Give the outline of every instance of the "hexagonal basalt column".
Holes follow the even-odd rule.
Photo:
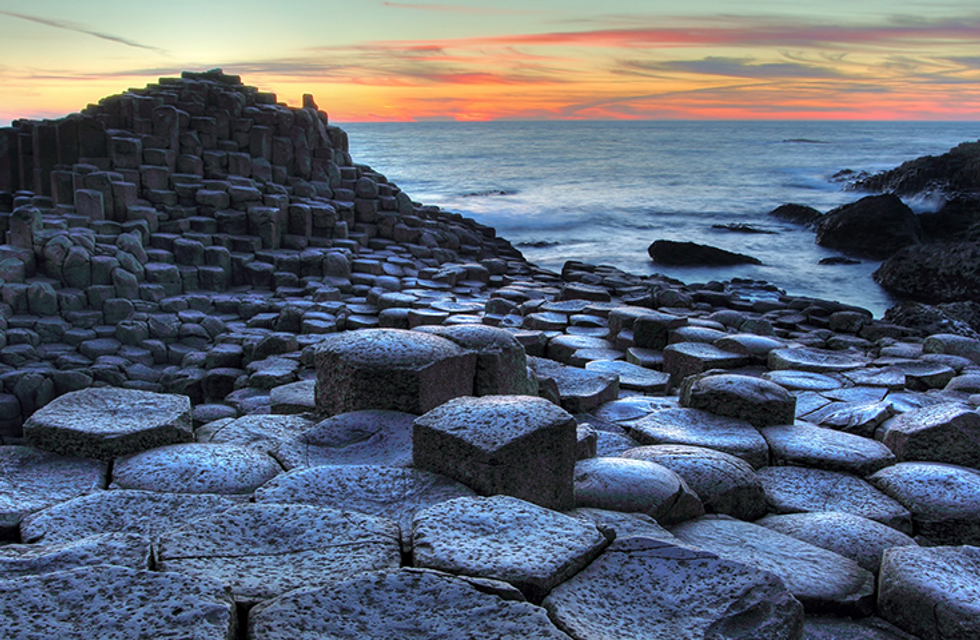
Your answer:
[[[419,415],[453,398],[473,394],[476,363],[476,355],[443,338],[416,332],[394,329],[366,329],[330,335],[317,347],[315,358],[317,371],[316,402],[318,412],[325,416],[366,409],[394,410]]]
[[[570,509],[573,505],[573,479],[576,456],[576,423],[570,414],[544,399],[527,396],[490,396],[482,398],[469,397],[454,399],[415,420],[413,435],[413,458],[415,466],[451,477],[486,495],[503,494],[514,496],[556,510]]]

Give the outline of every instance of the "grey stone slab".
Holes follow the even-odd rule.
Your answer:
[[[301,416],[287,415],[249,415],[230,420],[217,421],[203,426],[196,431],[197,442],[207,444],[228,444],[249,447],[265,453],[275,454],[284,443],[290,442],[300,436],[314,425],[313,421]]]
[[[632,513],[585,507],[564,512],[570,516],[593,523],[606,537],[610,542],[629,537],[640,537],[663,541],[673,544],[681,544],[677,538],[650,516],[642,513]]]
[[[646,393],[662,393],[666,392],[669,379],[669,375],[660,371],[656,371],[626,362],[613,360],[596,360],[587,363],[585,368],[590,371],[613,376],[618,376],[620,388],[630,390],[642,391]]]
[[[139,638],[171,637],[192,638],[196,640],[233,640],[237,613],[230,596],[218,582],[209,579],[193,578],[178,574],[136,570],[110,565],[100,565],[0,581],[0,637],[22,640],[53,638],[68,640],[135,640]]]
[[[750,358],[745,355],[724,350],[710,344],[698,342],[679,342],[665,347],[663,351],[664,359],[663,370],[671,376],[671,386],[676,386],[685,378],[692,375],[703,373],[712,369],[731,369],[745,366],[750,363]]]
[[[906,633],[885,621],[875,617],[865,618],[855,620],[828,616],[808,616],[804,624],[802,640],[921,640]]]
[[[74,569],[80,567],[107,564],[138,569],[149,569],[151,564],[151,550],[149,538],[135,533],[107,533],[94,535],[75,541],[58,544],[17,544],[0,547],[0,579]]]
[[[680,387],[680,401],[682,406],[703,410],[715,414],[743,420],[758,428],[782,424],[792,424],[795,420],[796,397],[774,382],[750,376],[729,374],[717,375],[708,374],[702,377],[690,378]]]
[[[301,434],[281,444],[272,455],[288,470],[294,468],[327,465],[376,465],[394,467],[406,467],[412,465],[412,436],[414,415],[393,411],[365,410],[336,415],[309,427]]]
[[[710,448],[742,458],[756,468],[767,465],[769,460],[768,444],[756,428],[744,421],[717,415],[689,407],[657,411],[627,425],[630,435],[643,445],[670,444],[680,444]]]
[[[807,347],[800,347],[774,350],[769,353],[768,365],[771,370],[793,370],[817,373],[832,373],[849,371],[863,367],[866,362],[866,358],[850,353],[829,351]]]
[[[644,513],[663,523],[673,523],[700,516],[705,511],[698,497],[678,474],[662,465],[644,460],[611,457],[582,460],[577,463],[575,469],[575,506],[581,508],[589,507],[615,511]]]
[[[843,382],[836,377],[815,372],[785,369],[770,371],[764,374],[764,378],[793,391],[825,391],[837,389],[843,386]]]
[[[272,388],[269,394],[271,412],[275,414],[296,414],[311,413],[316,411],[316,401],[315,397],[316,379],[310,379],[290,383]]]
[[[328,587],[296,590],[272,601],[258,605],[249,614],[247,640],[286,640],[342,638],[357,638],[361,640],[387,640],[407,637],[430,638],[524,638],[530,640],[568,640],[551,622],[545,610],[529,603],[503,599],[473,581],[436,571],[414,568],[404,568],[399,570],[371,572]]]
[[[594,525],[509,496],[459,498],[434,505],[416,514],[412,530],[413,565],[458,574],[506,581],[519,589],[532,601],[539,602],[553,588],[576,573],[596,557],[607,544],[606,539]]]
[[[416,330],[436,335],[448,339],[463,348],[477,353],[476,372],[474,391],[475,396],[494,395],[524,395],[532,392],[527,372],[527,359],[524,347],[511,332],[496,327],[480,325],[462,325],[458,326],[432,326],[420,327]]]
[[[769,446],[772,465],[791,465],[811,467],[848,473],[864,477],[896,462],[894,454],[880,442],[868,438],[803,423],[768,427],[761,431]]]
[[[190,399],[186,396],[162,394],[144,391],[110,388],[89,388],[62,395],[33,414],[23,427],[26,444],[62,454],[96,458],[106,460],[160,446],[193,441]]]
[[[808,612],[828,612],[838,614],[869,614],[873,608],[874,577],[855,562],[837,554],[755,524],[744,522],[721,516],[706,516],[700,519],[685,523],[671,529],[676,536],[688,544],[696,546],[729,560],[746,564],[771,572],[782,579],[788,589],[804,606]]]
[[[946,403],[913,410],[894,417],[882,425],[882,442],[894,452],[899,461],[931,461],[980,468],[980,413],[955,403]]]
[[[356,512],[299,504],[258,503],[240,505],[216,514],[199,518],[159,536],[155,553],[158,570],[178,572],[192,577],[217,579],[230,588],[237,602],[248,604],[278,596],[293,589],[320,586],[346,579],[363,572],[400,566],[401,559],[399,526],[393,521]]]
[[[170,493],[213,494],[248,494],[283,471],[278,462],[266,453],[251,447],[231,444],[214,444],[188,443],[156,448],[117,460],[113,468],[111,488],[151,491]]]
[[[868,438],[872,438],[880,425],[895,415],[895,411],[890,402],[884,401],[876,402],[833,402],[803,416],[806,421],[821,426],[849,433]]]
[[[543,603],[557,624],[577,640],[632,640],[638,638],[670,638],[674,640],[700,640],[706,638],[756,638],[770,640],[794,640],[799,638],[803,620],[803,608],[777,577],[765,571],[703,551],[680,547],[658,540],[634,537],[615,541],[606,552],[581,572],[554,590]]]
[[[530,360],[532,368],[538,377],[554,380],[557,386],[561,407],[574,414],[588,412],[605,403],[615,400],[619,395],[619,382],[617,376],[563,365],[557,362],[541,358],[534,358]]]

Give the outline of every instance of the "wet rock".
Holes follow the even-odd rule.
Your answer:
[[[327,465],[374,465],[394,467],[409,467],[412,463],[412,435],[414,415],[391,411],[358,411],[338,415],[325,419],[277,447],[275,457],[287,469]]]
[[[815,221],[822,215],[821,212],[811,207],[792,203],[782,205],[771,211],[769,215],[801,224],[809,224]]]
[[[655,411],[645,417],[627,424],[628,432],[638,443],[646,445],[671,444],[689,445],[714,449],[741,458],[756,468],[768,465],[769,451],[766,441],[755,427],[743,421],[689,408],[678,408]]]
[[[128,533],[108,533],[95,535],[75,541],[59,544],[19,544],[0,547],[0,580],[19,576],[36,575],[88,566],[103,565],[123,566],[138,570],[150,569],[151,560],[150,540],[138,534]]]
[[[768,365],[771,370],[784,370],[788,369],[816,373],[826,373],[850,371],[864,366],[864,360],[857,356],[811,348],[802,347],[775,350],[769,353]]]
[[[716,247],[689,242],[681,242],[666,240],[656,240],[648,248],[648,253],[653,262],[661,264],[691,266],[725,266],[741,264],[763,264],[758,258],[721,249]]]
[[[586,363],[586,370],[612,376],[618,376],[619,387],[623,389],[640,391],[652,394],[661,394],[666,392],[669,376],[665,373],[644,368],[640,366],[626,362],[610,360],[597,360]]]
[[[923,343],[923,351],[927,354],[943,354],[957,356],[968,359],[975,364],[980,364],[980,339],[976,339],[952,334],[937,334],[927,337]]]
[[[495,496],[488,498],[460,498],[434,505],[416,514],[412,529],[413,565],[465,575],[506,581],[521,590],[530,600],[538,602],[553,588],[576,573],[596,556],[606,544],[606,539],[595,526],[570,517],[509,496]]]
[[[893,255],[872,274],[875,281],[887,290],[899,296],[933,304],[947,302],[966,301],[980,299],[980,243],[976,242],[949,242],[905,247]]]
[[[575,466],[575,505],[579,508],[595,508],[615,511],[645,513],[659,522],[667,523],[678,522],[703,515],[704,509],[698,497],[680,476],[663,465],[639,459],[611,458],[594,458],[580,461]]]
[[[895,409],[889,401],[866,401],[864,402],[833,402],[802,416],[805,421],[825,427],[867,438],[873,438],[879,426],[895,415]]]
[[[882,442],[893,451],[898,461],[929,461],[942,462],[980,469],[980,415],[957,404],[947,403],[912,410],[889,420],[882,425]]]
[[[795,421],[796,398],[785,389],[777,384],[760,378],[741,375],[707,375],[694,379],[689,379],[681,386],[680,399],[682,406],[701,410],[746,421],[756,427],[764,427],[772,425],[791,424]]]
[[[557,362],[535,357],[531,362],[532,367],[539,379],[549,379],[554,381],[557,387],[562,408],[574,414],[587,412],[602,404],[617,399],[619,392],[618,378],[612,375],[565,366]]]
[[[816,221],[817,244],[827,247],[883,260],[905,246],[917,244],[922,241],[922,229],[914,213],[894,194],[868,196],[854,203],[844,205],[827,213]]]
[[[768,444],[773,465],[795,465],[848,473],[864,477],[896,462],[896,458],[889,448],[872,439],[830,429],[801,423],[768,427],[761,431]]]
[[[576,456],[576,432],[574,419],[565,411],[544,399],[527,396],[490,396],[482,398],[456,398],[416,419],[413,436],[413,466],[454,478],[486,496],[501,493],[521,498],[540,505],[559,510],[570,508],[573,504],[572,479]]]
[[[762,377],[792,391],[810,391],[817,392],[838,389],[843,386],[843,382],[837,378],[823,374],[806,371],[799,371],[788,369],[765,372]]]

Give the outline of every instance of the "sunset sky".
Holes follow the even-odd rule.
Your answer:
[[[334,121],[457,119],[814,119],[980,120],[980,7],[976,0],[780,0],[670,0],[458,0],[445,3],[382,2],[371,0],[192,1],[140,2],[132,0],[0,0],[0,126],[20,117],[60,117],[102,97],[187,70],[222,68],[296,106],[304,93],[312,93]]]

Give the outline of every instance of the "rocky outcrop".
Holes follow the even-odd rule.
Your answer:
[[[648,248],[648,253],[653,262],[661,264],[688,266],[724,266],[740,264],[763,264],[757,258],[729,251],[712,246],[689,242],[681,242],[665,240],[656,240]]]
[[[954,243],[937,243],[907,247],[891,256],[873,275],[874,279],[886,289],[898,295],[929,303],[980,300],[980,242],[958,242]]]
[[[895,195],[887,194],[878,196],[868,196],[856,202],[834,209],[817,220],[815,224],[817,234],[816,241],[821,246],[880,259],[886,258],[902,248],[919,243],[923,240],[921,227],[913,212]]]
[[[980,191],[980,141],[975,142],[965,142],[939,156],[924,156],[904,163],[897,168],[882,172],[859,180],[852,185],[854,189],[870,191],[886,191],[902,194],[913,194],[931,191],[949,194]]]
[[[807,225],[813,223],[822,215],[820,211],[808,206],[793,203],[789,203],[780,206],[771,211],[769,215],[782,219],[801,224]]]

